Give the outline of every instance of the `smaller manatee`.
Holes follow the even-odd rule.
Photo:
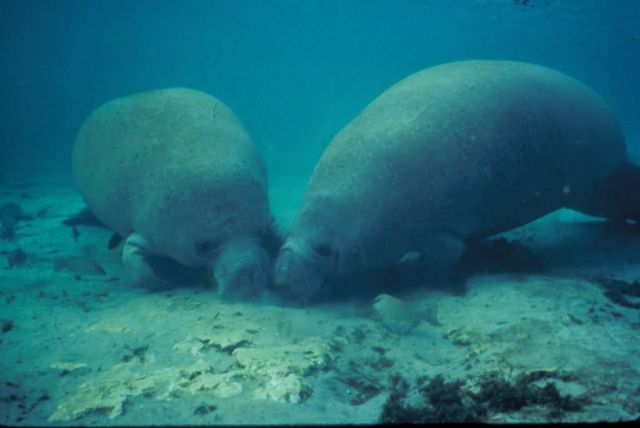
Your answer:
[[[88,207],[98,221],[126,239],[122,251],[122,259],[136,285],[153,288],[169,286],[175,266],[205,267],[217,284],[219,294],[226,298],[247,298],[261,296],[267,286],[270,256],[267,250],[278,237],[269,210],[265,167],[257,149],[235,114],[219,100],[202,92],[184,88],[170,88],[137,94],[111,101],[101,106],[86,119],[77,136],[73,150],[73,172],[76,184]],[[72,225],[81,222],[96,222],[85,212],[67,222]]]

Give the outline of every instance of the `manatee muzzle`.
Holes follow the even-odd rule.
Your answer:
[[[269,276],[269,257],[266,251],[255,242],[251,240],[243,240],[239,241],[233,241],[224,246],[220,251],[209,268],[218,288],[218,294],[228,300],[250,299],[258,297],[267,287]]]
[[[305,247],[292,244],[285,244],[280,251],[274,268],[273,277],[273,281],[277,291],[290,299],[306,303],[319,292],[325,280],[322,263],[313,252]]]

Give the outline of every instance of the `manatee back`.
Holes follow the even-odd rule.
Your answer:
[[[305,230],[314,227],[305,218],[313,219],[316,229],[329,230],[336,236],[349,236],[352,241],[346,247],[385,248],[396,257],[413,245],[418,247],[431,230],[449,230],[462,237],[484,236],[513,228],[563,206],[573,205],[582,198],[588,197],[594,186],[627,160],[622,132],[606,103],[587,86],[559,72],[537,65],[506,61],[463,61],[429,68],[410,76],[394,85],[374,100],[335,137],[316,166],[305,193],[298,229]],[[319,199],[327,200],[332,214],[317,214],[322,211]],[[353,222],[343,220],[356,217],[359,231],[354,233]]]
[[[166,246],[173,229],[191,227],[188,235],[203,233],[202,228],[214,229],[218,220],[237,215],[237,203],[247,207],[248,223],[254,218],[260,223],[268,221],[265,169],[257,149],[233,112],[216,98],[199,91],[182,88],[171,88],[142,93],[110,101],[93,112],[80,128],[73,149],[73,173],[78,189],[90,208],[102,222],[122,235],[126,235],[133,231],[140,232],[157,247]],[[189,236],[185,240],[195,239]]]

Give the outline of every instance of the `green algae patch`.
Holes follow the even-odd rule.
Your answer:
[[[106,414],[109,419],[113,419],[123,414],[126,401],[141,395],[159,400],[167,400],[175,396],[191,395],[204,392],[221,399],[237,396],[243,392],[242,384],[236,380],[244,376],[238,371],[215,373],[210,365],[202,360],[187,368],[154,368],[133,360],[114,366],[107,371],[90,380],[83,383],[73,392],[63,399],[49,419],[49,421],[71,421],[91,414],[100,413]]]
[[[47,420],[52,421],[70,421],[94,413],[106,413],[109,419],[114,419],[123,413],[124,404],[128,398],[144,394],[149,395],[154,394],[160,384],[166,383],[167,378],[172,375],[170,368],[154,372],[148,372],[140,369],[140,365],[135,363],[122,363],[116,365],[92,380],[82,383],[80,387],[63,399],[54,412]]]
[[[327,367],[333,359],[330,342],[324,339],[313,337],[303,339],[297,343],[273,347],[239,348],[232,353],[238,364],[254,377],[257,377],[261,385],[252,393],[255,399],[294,403],[302,401],[310,395],[311,389],[304,380],[316,371]]]
[[[232,352],[235,366],[225,366],[223,371],[217,371],[211,356],[208,360],[202,359],[176,367],[157,367],[154,353],[148,353],[145,359],[132,358],[118,364],[82,384],[62,400],[48,420],[53,421],[69,421],[93,414],[106,414],[110,420],[123,414],[125,402],[140,395],[157,400],[168,400],[174,397],[206,393],[217,399],[226,399],[238,396],[244,392],[243,382],[258,383],[258,387],[253,392],[253,398],[281,402],[297,403],[311,395],[311,389],[304,378],[325,367],[332,361],[329,341],[318,338],[306,338],[297,343],[273,347],[237,348]],[[224,349],[217,349],[212,355],[225,353]]]

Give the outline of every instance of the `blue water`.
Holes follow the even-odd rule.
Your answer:
[[[239,115],[271,164],[278,158],[278,168],[307,174],[331,137],[374,97],[396,81],[420,69],[447,61],[478,58],[509,59],[538,63],[558,69],[592,86],[610,102],[630,139],[637,139],[640,129],[640,6],[636,0],[309,0],[135,1],[59,0],[53,1],[1,0],[0,13],[0,167],[68,168],[70,147],[81,122],[97,106],[116,97],[167,86],[189,86],[216,95]]]

